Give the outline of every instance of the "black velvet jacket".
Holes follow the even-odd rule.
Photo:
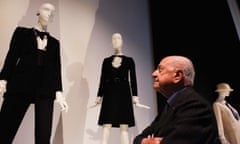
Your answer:
[[[142,139],[147,137],[147,136],[152,134],[156,137],[163,137],[161,144],[220,144],[218,137],[218,133],[216,121],[212,107],[209,102],[207,102],[204,98],[194,91],[194,89],[190,87],[186,87],[183,91],[179,92],[173,100],[169,104],[168,110],[163,112],[157,116],[153,122],[140,134],[134,139],[134,144],[141,144]]]
[[[40,34],[40,32],[32,28],[17,27],[14,32],[12,38],[10,42],[10,46],[1,72],[0,73],[0,80],[7,80],[7,92],[5,96],[9,95],[7,94],[14,95],[21,93],[26,94],[24,93],[32,94],[36,93],[36,90],[46,97],[51,99],[55,99],[55,91],[62,91],[61,67],[60,50],[60,45],[59,40],[53,37],[48,33],[44,33],[47,37],[48,40],[46,48],[46,51],[44,51],[44,63],[42,64],[41,73],[38,73],[39,66],[38,62],[39,54],[39,50],[37,47],[36,34]],[[41,80],[41,87],[39,87],[38,80]],[[41,78],[38,78],[40,74]]]

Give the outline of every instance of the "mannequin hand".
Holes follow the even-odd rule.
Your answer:
[[[68,112],[68,105],[65,99],[65,97],[63,97],[62,92],[58,91],[56,93],[56,97],[55,102],[59,104],[61,108],[61,112],[62,111]]]
[[[6,89],[7,81],[5,80],[0,80],[0,99],[1,99],[6,91]]]
[[[97,97],[93,105],[87,107],[87,109],[89,109],[93,108],[102,103],[102,97],[98,96]]]
[[[96,106],[97,105],[102,103],[102,97],[98,96],[97,97],[95,101]]]
[[[139,97],[137,96],[132,96],[132,100],[133,104],[139,104]]]
[[[137,106],[138,107],[148,109],[150,109],[150,107],[142,104],[140,104],[139,97],[137,96],[132,96],[132,100],[133,104]]]

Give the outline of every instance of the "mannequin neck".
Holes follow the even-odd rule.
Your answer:
[[[115,51],[114,55],[125,55],[121,52],[116,53]]]
[[[47,25],[45,24],[43,24],[39,22],[33,27],[36,29],[40,31],[41,32],[47,32]]]
[[[114,55],[124,55],[122,51],[121,52],[121,48],[117,48],[116,50],[115,48]]]
[[[226,102],[225,100],[225,96],[219,95],[217,99],[215,100],[218,102],[225,104]]]

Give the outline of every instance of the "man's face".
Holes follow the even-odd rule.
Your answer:
[[[154,79],[153,88],[163,94],[164,93],[168,90],[169,86],[172,84],[174,77],[175,74],[174,69],[171,65],[167,59],[163,59],[159,64],[156,70],[154,72],[153,70],[152,76]]]

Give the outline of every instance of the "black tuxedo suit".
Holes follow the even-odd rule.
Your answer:
[[[35,104],[35,132],[36,144],[50,144],[50,139],[52,123],[53,103],[56,91],[62,91],[61,67],[60,52],[60,45],[58,40],[53,37],[48,33],[40,32],[35,29],[31,28],[17,27],[14,32],[11,40],[9,50],[6,57],[4,65],[0,74],[0,80],[7,80],[7,91],[4,95],[4,99],[1,110],[0,117],[0,144],[10,144],[12,141],[23,118],[31,102]],[[47,43],[46,50],[38,50],[36,36],[44,37],[44,34],[47,38]]]
[[[37,77],[36,73],[38,64],[38,53],[36,37],[34,33],[34,29],[28,28],[18,27],[15,31],[11,40],[10,45],[9,51],[5,60],[4,66],[0,74],[0,79],[4,79],[8,81],[7,88],[7,93],[13,94],[20,93],[30,92],[34,92],[35,88],[37,84],[36,81]],[[62,91],[61,74],[60,51],[59,47],[60,47],[59,41],[47,33],[48,40],[46,50],[46,56],[44,64],[44,69],[42,75],[42,82],[43,84],[40,91],[46,95],[50,98],[55,99],[55,92],[59,90]]]
[[[134,144],[140,144],[143,138],[145,138],[149,135],[153,135],[156,137],[163,137],[161,144],[214,144],[219,143],[218,138],[218,133],[217,128],[216,121],[211,105],[203,98],[190,87],[186,87],[185,89],[178,93],[174,99],[169,103],[166,104],[165,108],[162,113],[157,116],[150,126],[143,130],[143,132],[134,139]]]

